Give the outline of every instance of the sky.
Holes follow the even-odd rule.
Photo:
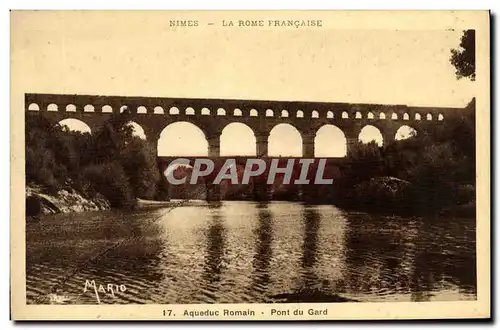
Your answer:
[[[168,25],[172,15],[168,13],[143,14],[130,12],[114,14],[95,12],[84,13],[76,11],[17,14],[12,19],[12,40],[11,55],[13,65],[23,68],[22,83],[26,92],[204,98],[227,98],[397,104],[416,106],[462,107],[466,105],[475,94],[473,81],[455,79],[455,68],[449,63],[450,49],[458,46],[462,32],[458,30],[335,29],[326,27],[313,29],[251,29],[222,27],[220,21],[215,20],[215,26],[208,28],[203,19],[197,28],[173,28]],[[224,152],[229,154],[236,151],[248,153],[255,149],[252,138],[245,129],[233,127],[225,132]],[[195,153],[203,152],[199,147],[185,148],[189,143],[182,135],[197,129],[178,124],[175,130],[164,134],[180,143],[159,143],[159,152],[164,154],[184,152]],[[279,135],[270,140],[269,150],[293,155],[299,148],[295,129],[289,127],[280,129]],[[341,136],[332,131],[322,133],[324,142],[319,141],[318,153],[342,154],[344,147]],[[377,132],[365,132],[365,140],[378,139]]]

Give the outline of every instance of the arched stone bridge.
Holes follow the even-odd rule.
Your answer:
[[[385,141],[393,140],[398,129],[403,125],[408,125],[417,130],[428,126],[429,120],[438,125],[445,122],[446,112],[456,108],[414,107],[402,105],[362,104],[315,102],[242,100],[230,99],[202,99],[114,96],[86,95],[46,94],[25,94],[25,109],[28,115],[42,113],[50,120],[57,121],[72,118],[85,122],[93,131],[101,126],[115,113],[119,113],[127,109],[131,114],[131,119],[142,127],[148,140],[157,142],[163,129],[172,123],[182,121],[192,123],[203,131],[208,142],[210,157],[218,157],[220,153],[220,136],[224,127],[231,123],[238,122],[244,123],[252,129],[255,135],[257,156],[262,157],[268,156],[268,137],[273,127],[283,122],[295,127],[302,136],[303,149],[303,157],[314,158],[314,140],[317,130],[326,124],[335,125],[343,131],[347,142],[347,150],[357,139],[362,128],[367,125],[372,125],[379,129]]]

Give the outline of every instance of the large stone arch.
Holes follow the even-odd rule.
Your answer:
[[[127,125],[131,127],[133,131],[133,135],[140,137],[142,139],[147,139],[146,131],[144,129],[142,125],[133,120],[129,120],[125,125]]]
[[[369,124],[362,127],[359,133],[358,138],[359,141],[364,143],[368,143],[373,141],[379,145],[380,146],[381,146],[385,143],[384,138],[382,132],[382,130],[378,127],[375,125]]]
[[[221,132],[220,141],[220,156],[256,156],[256,139],[254,130],[246,124],[241,122],[232,122],[226,125],[225,125]]]
[[[270,156],[291,157],[302,157],[303,153],[303,137],[300,131],[296,127],[289,123],[278,123],[271,128],[269,132],[268,145],[268,155]]]
[[[395,140],[404,140],[412,137],[417,135],[418,133],[418,131],[413,127],[409,125],[401,125],[397,130],[394,137]]]
[[[58,124],[66,129],[73,131],[87,132],[91,134],[92,134],[92,130],[90,126],[84,121],[79,119],[73,118],[66,118],[59,121],[58,120]]]
[[[160,132],[157,144],[157,152],[158,156],[208,156],[209,151],[207,138],[205,132],[198,126],[188,121],[176,121],[168,125]]]
[[[314,157],[345,157],[347,153],[347,140],[344,131],[340,128],[332,124],[325,124],[318,128],[316,132],[314,140]]]

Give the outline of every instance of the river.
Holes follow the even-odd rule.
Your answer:
[[[272,202],[268,203],[229,201],[218,203],[194,201],[179,207],[144,208],[131,212],[108,211],[47,215],[39,222],[26,224],[27,304],[132,304],[160,303],[164,304],[276,302],[411,301],[474,300],[476,296],[475,220],[470,218],[433,217],[424,218],[372,215],[365,213],[347,212],[333,206],[304,204],[292,202]],[[91,280],[96,282],[97,296]]]

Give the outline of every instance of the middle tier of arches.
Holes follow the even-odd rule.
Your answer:
[[[158,156],[216,156],[227,157],[231,156],[308,157],[345,157],[351,145],[359,141],[363,143],[374,142],[380,146],[389,141],[408,138],[417,132],[412,126],[402,125],[397,130],[389,129],[384,130],[372,125],[363,125],[361,129],[344,131],[341,127],[331,124],[321,125],[317,130],[305,132],[288,123],[280,123],[275,125],[267,132],[257,132],[248,125],[241,122],[228,123],[220,132],[215,134],[204,130],[196,125],[185,120],[168,124],[160,133],[157,140]]]

